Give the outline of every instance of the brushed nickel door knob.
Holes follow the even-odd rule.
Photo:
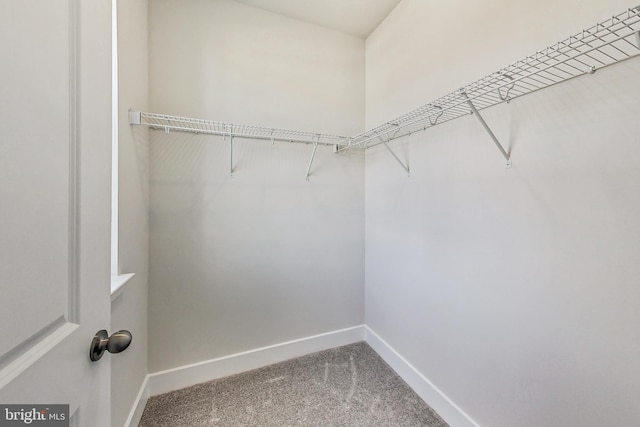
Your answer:
[[[132,340],[132,334],[126,330],[121,330],[109,336],[106,330],[101,330],[96,333],[91,342],[89,355],[91,361],[97,361],[101,359],[105,351],[107,351],[113,354],[121,352],[128,348]]]

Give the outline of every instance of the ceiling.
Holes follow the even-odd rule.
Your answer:
[[[397,5],[402,0],[236,0],[236,1],[268,11],[334,29],[363,38],[368,37],[373,31]]]

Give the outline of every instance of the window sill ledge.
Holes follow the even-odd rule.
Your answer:
[[[115,276],[111,276],[111,300],[112,302],[116,299],[123,293],[125,285],[135,276],[135,273],[130,273],[128,274],[123,274]]]

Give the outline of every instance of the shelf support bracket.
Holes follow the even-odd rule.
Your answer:
[[[311,158],[308,167],[306,175],[306,180],[309,181],[310,173],[311,169],[314,159],[318,145],[319,138],[320,138],[318,134],[313,142],[313,148]]]
[[[383,141],[383,144],[385,147],[391,154],[400,165],[406,172],[408,177],[410,177],[411,176],[409,167],[404,164],[399,158],[391,149],[388,145],[387,142]]]
[[[230,147],[230,176],[233,177],[234,170],[233,163],[233,128],[232,126],[229,133]]]
[[[382,143],[384,146],[394,158],[407,174],[408,177],[412,176],[411,175],[410,171],[409,166],[405,165],[395,153],[388,145],[389,139],[386,142],[382,137],[378,136],[378,138]]]
[[[230,136],[230,176],[233,176],[234,169],[233,166],[233,136]]]
[[[505,159],[506,161],[505,168],[511,168],[512,165],[511,160],[509,155],[500,143],[497,138],[488,125],[482,117],[474,105],[465,92],[461,92],[462,97],[464,98],[474,114],[478,119],[497,147]]]

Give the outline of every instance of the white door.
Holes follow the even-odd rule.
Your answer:
[[[110,317],[110,126],[111,80],[110,73],[111,55],[110,0],[0,0],[0,404],[70,404],[71,426],[88,427],[110,427],[110,364],[108,355],[96,363],[89,360],[90,340],[98,330],[108,328]]]

